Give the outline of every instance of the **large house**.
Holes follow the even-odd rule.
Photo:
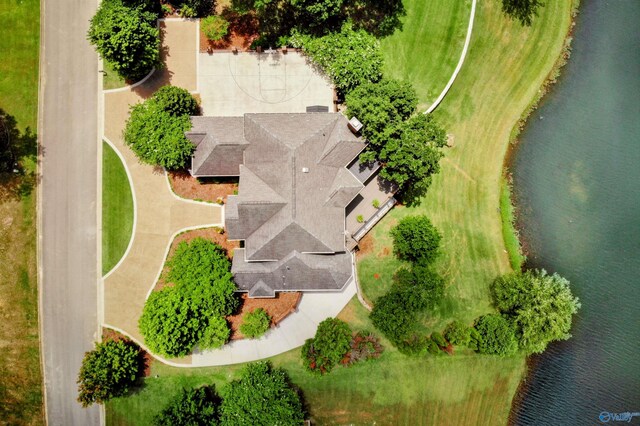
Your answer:
[[[351,280],[353,272],[350,252],[347,248],[348,234],[345,228],[345,209],[364,187],[363,182],[347,168],[364,148],[366,144],[350,130],[347,119],[340,113],[292,113],[288,114],[246,114],[241,117],[192,117],[192,130],[186,134],[196,147],[189,172],[197,177],[239,176],[238,195],[228,197],[225,213],[225,227],[229,239],[244,241],[240,248],[234,251],[232,273],[240,290],[248,292],[250,297],[274,297],[278,291],[305,291],[340,290]]]

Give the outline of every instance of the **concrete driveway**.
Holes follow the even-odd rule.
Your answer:
[[[279,52],[265,53],[243,52],[239,53],[223,52],[210,54],[202,53],[198,54],[198,78],[197,85],[202,101],[203,115],[218,116],[239,116],[245,113],[273,113],[306,112],[306,106],[317,105],[327,106],[333,112],[333,90],[330,81],[307,62],[299,52],[289,51],[286,55]]]

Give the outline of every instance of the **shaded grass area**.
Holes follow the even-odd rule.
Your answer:
[[[0,419],[1,424],[37,425],[44,424],[42,396],[42,378],[40,366],[38,323],[36,256],[36,194],[32,187],[36,165],[33,157],[36,141],[33,133],[37,127],[39,20],[39,2],[35,0],[0,0],[0,19],[3,24],[0,51],[0,108],[15,118],[21,141],[20,153],[26,157],[19,159],[25,171],[24,176],[0,180],[3,186],[0,191],[0,319]],[[16,185],[29,189],[16,192],[3,185]]]
[[[407,357],[398,353],[383,339],[386,349],[381,358],[346,368],[342,367],[334,369],[329,376],[318,377],[303,370],[298,349],[272,358],[273,364],[286,369],[293,383],[301,389],[314,424],[352,424],[356,425],[381,424],[498,424],[506,422],[510,405],[504,403],[504,397],[514,393],[525,364],[521,358],[502,359],[460,353],[453,357],[447,355],[419,357]],[[148,425],[160,410],[184,387],[193,387],[213,383],[217,389],[236,377],[241,366],[236,365],[210,368],[181,369],[153,363],[151,375],[140,390],[127,397],[113,400],[107,404],[107,425]],[[339,316],[358,329],[372,329],[364,310],[355,298]]]
[[[403,21],[403,30],[383,40],[381,44],[385,58],[385,74],[395,78],[410,80],[416,89],[420,102],[419,109],[425,109],[436,99],[447,83],[459,59],[465,39],[471,5],[470,1],[428,1],[404,0],[407,14]]]
[[[103,275],[110,271],[124,255],[132,235],[134,212],[133,200],[128,177],[121,159],[108,143],[103,142],[102,197],[102,271]]]
[[[110,62],[106,60],[103,60],[103,90],[115,89],[125,87],[127,83],[113,68]]]

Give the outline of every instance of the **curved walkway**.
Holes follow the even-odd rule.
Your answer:
[[[155,73],[142,84],[104,93],[104,137],[119,153],[123,160],[129,176],[134,199],[135,213],[133,236],[124,258],[103,279],[104,292],[102,324],[122,331],[139,341],[143,340],[138,331],[138,321],[147,296],[153,287],[161,270],[169,246],[175,235],[184,230],[222,224],[222,208],[216,204],[200,203],[179,198],[171,192],[164,170],[140,163],[131,150],[123,144],[122,133],[129,111],[129,106],[146,98],[159,87],[169,83],[194,91],[196,87],[196,60],[197,24],[188,21],[174,20],[160,22],[163,33],[164,57],[166,68]]]
[[[458,75],[464,63],[470,42],[472,33],[475,15],[476,5],[477,0],[472,0],[472,5],[468,27],[466,37],[461,56],[455,69],[452,75],[444,89],[438,97],[434,102],[425,112],[425,114],[429,114],[437,108],[444,98],[450,89]]]

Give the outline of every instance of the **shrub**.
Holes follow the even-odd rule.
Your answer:
[[[361,84],[367,82],[378,82],[382,76],[383,59],[377,39],[363,30],[354,30],[350,23],[342,26],[341,31],[317,38],[294,33],[290,39],[291,44],[295,47],[302,47],[307,55],[331,78],[337,89],[343,93],[347,93]]]
[[[103,59],[109,62],[120,76],[129,79],[139,79],[148,73],[156,66],[160,65],[160,52],[159,31],[155,23],[156,15],[151,12],[145,11],[143,7],[128,6],[117,0],[104,0],[100,5],[96,13],[91,19],[88,35],[88,39]]]
[[[308,339],[302,349],[302,357],[307,370],[315,373],[324,374],[329,372],[349,353],[351,346],[351,331],[347,323],[335,318],[328,318],[319,324],[314,338]]]
[[[391,235],[393,239],[394,253],[401,259],[415,262],[428,263],[433,261],[436,257],[438,253],[438,249],[441,239],[441,235],[426,216],[421,215],[419,216],[410,216],[403,219],[391,231]]]
[[[221,391],[223,398],[220,408],[222,424],[231,426],[260,425],[299,425],[303,423],[304,415],[302,403],[299,395],[291,386],[285,372],[280,369],[275,369],[266,361],[246,365],[239,380],[235,380],[226,385]]]
[[[167,16],[171,15],[173,13],[173,9],[167,4],[162,4],[161,6],[161,10],[164,15]]]
[[[78,401],[85,407],[95,403],[102,403],[114,397],[125,395],[136,380],[139,373],[139,348],[127,342],[119,341],[108,341],[103,343],[97,343],[94,350],[85,353],[78,378],[79,390]]]
[[[399,351],[400,352],[406,355],[423,355],[427,351],[429,342],[429,338],[421,334],[413,333],[409,337],[405,337],[403,340],[399,341],[396,345]]]
[[[180,10],[180,15],[187,18],[192,18],[205,16],[212,13],[214,4],[213,0],[176,0],[172,3]]]
[[[124,138],[125,142],[142,162],[153,165],[157,165],[170,169],[182,168],[191,156],[195,146],[186,138],[184,133],[192,127],[188,116],[173,116],[165,111],[156,103],[148,100],[133,107],[124,131]]]
[[[380,206],[380,201],[378,199],[374,199],[372,202],[372,207],[376,209],[378,209]]]
[[[256,338],[262,336],[270,327],[271,318],[267,312],[263,308],[258,308],[247,313],[243,317],[243,321],[240,326],[240,330],[243,335],[250,338]]]
[[[469,332],[469,342],[468,347],[474,351],[478,351],[482,343],[483,338],[482,337],[476,328],[470,327]]]
[[[436,331],[431,334],[431,339],[440,349],[447,347],[448,345],[446,341],[442,335],[438,332]]]
[[[426,348],[428,352],[434,355],[437,355],[441,353],[441,351],[437,344],[431,339],[427,339],[426,342]]]
[[[201,20],[201,28],[208,40],[213,41],[217,41],[222,39],[227,36],[229,27],[229,23],[226,19],[221,16],[209,16]]]
[[[210,317],[207,326],[203,329],[202,335],[199,341],[199,347],[202,349],[215,349],[221,347],[228,341],[231,331],[224,317]]]
[[[183,389],[180,394],[176,397],[154,418],[154,426],[183,426],[214,425],[218,425],[218,410],[219,400],[213,388],[206,386],[192,389]]]
[[[357,215],[356,220],[358,223],[362,223],[364,222],[364,218],[363,215]]]
[[[152,98],[158,105],[161,109],[173,116],[192,116],[200,114],[199,107],[195,98],[185,89],[174,86],[163,86],[153,94]]]
[[[170,357],[187,355],[197,343],[204,348],[218,347],[228,340],[229,332],[228,326],[223,317],[232,313],[237,307],[238,301],[235,295],[235,288],[230,271],[230,263],[223,249],[212,242],[197,237],[189,243],[183,242],[179,244],[171,258],[167,262],[168,271],[164,276],[164,280],[175,285],[152,293],[146,301],[139,323],[139,327],[147,345],[153,352]]]
[[[470,327],[461,322],[456,320],[452,322],[446,327],[444,332],[444,336],[451,344],[456,345],[468,345],[470,338]]]
[[[476,322],[475,327],[481,337],[478,343],[477,352],[485,354],[491,354],[503,356],[509,356],[515,354],[518,347],[513,328],[507,319],[500,315],[496,314],[488,314],[480,317]]]
[[[578,299],[573,296],[567,280],[556,274],[550,276],[543,270],[536,270],[504,275],[496,279],[491,288],[494,303],[498,309],[506,315],[514,326],[520,349],[529,354],[543,352],[551,341],[566,340],[571,337],[570,333],[572,317],[580,307]]]

